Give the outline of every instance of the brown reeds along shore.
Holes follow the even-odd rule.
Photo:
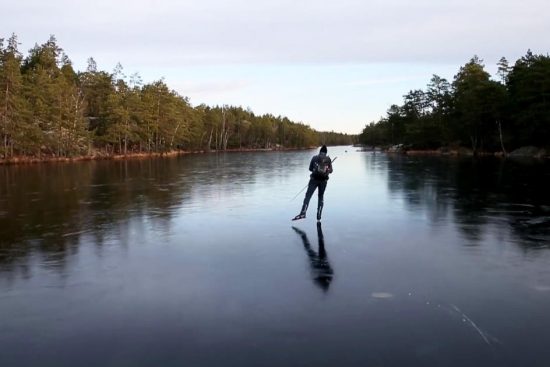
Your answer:
[[[271,148],[231,148],[224,150],[176,150],[165,152],[138,152],[123,154],[110,154],[103,152],[96,152],[90,155],[86,155],[70,157],[60,157],[51,155],[31,156],[17,156],[6,159],[0,157],[0,165],[30,164],[39,163],[69,162],[99,160],[113,160],[136,159],[145,159],[161,157],[172,157],[180,155],[195,154],[222,153],[249,152],[295,151],[300,150],[312,149],[316,147],[294,148],[275,147]]]

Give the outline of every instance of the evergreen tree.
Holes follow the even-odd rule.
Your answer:
[[[92,154],[94,150],[107,153],[150,152],[162,152],[178,149],[212,149],[221,150],[241,148],[304,147],[316,146],[321,142],[328,144],[353,141],[351,136],[330,132],[317,132],[305,124],[291,121],[285,117],[268,114],[257,116],[249,109],[233,106],[210,107],[202,105],[193,109],[188,99],[171,90],[163,80],[143,85],[138,74],[132,74],[128,81],[120,64],[110,73],[99,70],[94,58],[89,58],[85,72],[75,72],[69,58],[58,45],[53,35],[43,44],[35,45],[24,58],[17,48],[17,39],[14,34],[4,47],[4,41],[0,39],[0,154],[4,159],[20,155],[74,156]]]
[[[455,106],[454,110],[456,119],[455,132],[462,142],[469,141],[475,155],[483,145],[483,140],[490,129],[490,122],[487,115],[487,92],[489,84],[489,75],[485,70],[481,60],[475,55],[468,63],[461,67],[453,82]]]
[[[29,51],[29,55],[24,59],[22,69],[24,75],[25,91],[25,98],[30,104],[32,116],[31,125],[31,130],[35,133],[26,137],[24,144],[33,147],[33,151],[37,154],[45,153],[50,154],[61,154],[62,146],[62,115],[63,111],[61,104],[63,90],[60,81],[61,73],[57,63],[62,51],[57,44],[55,37],[51,36],[47,42],[41,45],[37,45]]]
[[[70,60],[64,55],[62,58],[61,72],[57,81],[58,88],[61,92],[59,96],[60,112],[60,133],[58,137],[62,146],[61,151],[63,155],[71,156],[85,154],[89,148],[91,142],[87,127],[87,123],[84,117],[84,112],[85,108],[83,91],[78,84],[78,77],[72,66]]]
[[[503,84],[507,84],[508,82],[508,76],[511,70],[511,68],[509,65],[508,61],[505,57],[501,57],[501,58],[497,64],[498,68],[497,74],[499,75]]]
[[[4,48],[2,40],[0,40],[0,135],[2,142],[0,149],[1,154],[5,159],[14,155],[14,149],[21,147],[21,142],[27,130],[27,124],[28,108],[25,100],[23,96],[23,79],[20,68],[21,64],[22,56],[18,49],[18,44],[16,35],[12,34],[8,41],[6,48]]]
[[[534,55],[529,50],[526,55],[519,59],[515,64],[508,76],[508,88],[510,97],[515,135],[514,143],[516,146],[525,145],[534,145],[547,146],[550,138],[550,56]]]
[[[100,146],[104,146],[110,138],[106,138],[109,122],[108,114],[109,102],[115,89],[112,75],[104,71],[98,71],[96,62],[93,58],[89,58],[86,71],[79,74],[78,76],[86,104],[84,115],[88,125],[88,129],[93,132],[95,138],[94,141]]]

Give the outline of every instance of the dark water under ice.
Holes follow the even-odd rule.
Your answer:
[[[360,152],[351,147],[329,147],[329,155],[338,157],[326,191],[324,217],[319,226],[314,217],[317,198],[313,197],[307,219],[297,222],[289,221],[299,210],[304,193],[291,200],[307,182],[309,158],[317,151],[208,154],[162,159],[0,167],[0,366],[455,366],[550,366],[550,166],[549,162],[439,157],[408,157]]]

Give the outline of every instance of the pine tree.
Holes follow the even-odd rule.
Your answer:
[[[5,49],[0,41],[0,123],[2,144],[1,153],[5,159],[14,155],[14,150],[20,148],[19,142],[25,130],[25,117],[28,112],[27,108],[23,95],[23,80],[20,69],[22,56],[18,49],[18,44],[16,35],[12,34]]]
[[[488,123],[484,115],[484,107],[485,93],[489,80],[489,75],[484,69],[483,61],[475,55],[468,63],[461,67],[453,82],[455,105],[456,120],[458,124],[454,131],[465,140],[469,140],[475,155],[483,144],[483,138],[486,132]]]

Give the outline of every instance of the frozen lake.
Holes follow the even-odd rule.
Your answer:
[[[322,225],[315,222],[316,194],[312,199],[306,220],[290,222],[300,209],[303,193],[292,199],[307,184],[309,159],[318,151],[205,154],[162,159],[49,164],[0,167],[0,366],[424,366],[548,366],[550,362],[550,166],[549,162],[441,157],[405,157],[358,151],[351,147],[329,147],[329,156],[338,158],[326,191]]]

